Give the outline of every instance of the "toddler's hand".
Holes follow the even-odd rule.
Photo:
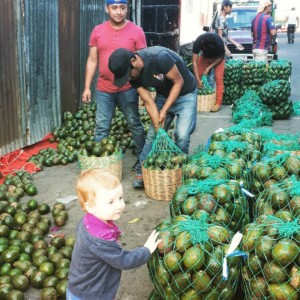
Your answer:
[[[161,241],[161,239],[157,240],[156,240],[159,234],[159,232],[157,232],[154,230],[150,235],[147,240],[145,244],[144,243],[144,247],[148,248],[151,254],[154,252],[158,245]]]

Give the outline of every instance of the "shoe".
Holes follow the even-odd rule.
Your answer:
[[[133,183],[133,187],[136,189],[142,189],[144,188],[144,184],[142,175],[138,175],[137,174],[136,179]]]
[[[132,171],[137,171],[137,167],[139,163],[139,161],[138,159],[132,167]]]
[[[210,110],[210,112],[217,112],[221,109],[221,105],[216,104],[212,106]]]

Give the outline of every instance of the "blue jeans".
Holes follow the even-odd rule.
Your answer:
[[[71,293],[67,287],[66,294],[66,300],[81,300],[81,299],[77,297],[72,294]]]
[[[135,144],[137,156],[139,157],[145,143],[145,135],[144,128],[141,122],[139,113],[138,102],[138,94],[136,90],[132,88],[126,91],[113,93],[108,93],[97,91],[96,100],[97,104],[96,119],[95,140],[100,141],[104,138],[109,136],[111,122],[115,112],[116,106],[118,105],[123,113],[128,124],[128,128],[132,134],[132,138]]]
[[[164,129],[167,131],[176,115],[176,121],[174,133],[175,140],[175,144],[184,152],[188,154],[190,142],[190,136],[196,128],[197,108],[197,88],[195,91],[184,96],[180,96],[173,104],[168,111],[166,117]],[[155,140],[156,132],[154,127],[151,123],[146,139],[146,143],[140,156],[140,161],[143,162],[146,158],[151,150],[152,146],[152,142]],[[165,97],[160,94],[156,96],[155,102],[158,109],[160,111],[166,101]]]

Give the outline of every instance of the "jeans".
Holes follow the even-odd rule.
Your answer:
[[[81,300],[81,299],[77,297],[72,294],[71,293],[68,288],[66,291],[66,300]]]
[[[137,156],[139,157],[145,143],[145,135],[144,128],[141,122],[139,113],[138,102],[138,95],[136,89],[132,88],[126,91],[113,93],[108,93],[97,91],[96,100],[97,104],[96,119],[95,140],[100,141],[104,138],[109,136],[111,122],[115,112],[116,106],[118,105],[123,113],[128,124],[128,128],[132,134],[132,138],[135,144]]]
[[[190,142],[190,136],[196,128],[197,108],[197,88],[193,92],[183,96],[178,97],[168,111],[166,116],[164,128],[167,132],[176,115],[176,121],[174,133],[175,143],[184,153],[188,154]],[[151,150],[153,142],[156,136],[156,132],[153,124],[151,124],[146,138],[146,142],[142,152],[140,156],[140,161],[143,162],[146,158]],[[155,102],[158,109],[160,111],[166,101],[165,97],[159,94],[155,97]]]
[[[294,24],[288,24],[287,32],[288,42],[291,42],[291,40],[294,40],[294,34],[296,25]]]

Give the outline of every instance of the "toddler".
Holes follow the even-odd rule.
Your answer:
[[[118,242],[120,231],[118,227],[114,222],[119,219],[125,207],[122,186],[118,178],[107,172],[97,169],[91,169],[81,174],[77,182],[76,188],[80,204],[86,213],[78,224],[76,241],[73,250],[71,263],[69,271],[69,279],[67,293],[67,300],[94,300],[98,299],[105,300],[111,300],[115,299],[121,276],[122,270],[127,270],[139,267],[146,263],[156,248],[160,240],[157,240],[158,232],[153,231],[143,247],[139,247],[131,251],[123,249]]]

